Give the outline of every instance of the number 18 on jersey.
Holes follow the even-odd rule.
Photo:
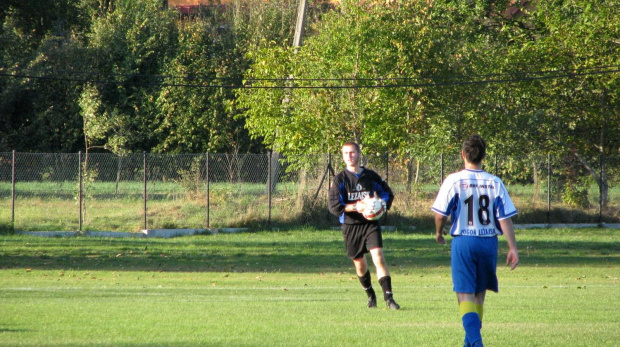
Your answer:
[[[516,215],[517,211],[511,200],[501,179],[482,170],[474,170],[467,169],[449,175],[443,183],[432,207],[432,211],[451,218],[452,225],[450,231],[451,236],[469,236],[490,237],[502,234],[499,221]]]

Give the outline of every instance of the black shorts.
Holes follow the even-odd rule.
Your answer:
[[[371,249],[383,247],[382,237],[380,225],[375,222],[374,223],[352,224],[342,224],[341,226],[347,254],[348,258],[353,259],[358,259],[363,257]]]

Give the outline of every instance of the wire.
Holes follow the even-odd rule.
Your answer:
[[[487,84],[502,83],[511,83],[564,78],[575,78],[581,76],[614,74],[620,72],[620,65],[582,68],[570,70],[566,69],[557,70],[526,71],[480,75],[460,75],[438,76],[403,77],[359,78],[270,78],[210,77],[201,75],[179,76],[135,74],[110,74],[108,78],[87,78],[69,77],[57,75],[45,76],[37,76],[28,74],[6,73],[0,73],[0,77],[28,79],[48,81],[57,81],[99,84],[128,85],[160,87],[211,88],[240,89],[367,89],[412,88]],[[165,80],[182,80],[195,82],[232,81],[233,83],[224,84],[178,83],[166,83]],[[98,73],[70,71],[67,75],[80,75],[93,77],[102,76]],[[278,83],[278,85],[260,85],[261,82],[271,82]],[[325,82],[322,84],[304,84],[307,82]],[[128,80],[109,79],[111,77],[132,79]],[[327,82],[341,82],[336,85],[331,85]],[[390,81],[403,83],[385,83]],[[234,84],[236,80],[240,84]],[[154,80],[158,82],[150,82]],[[421,81],[416,83],[411,82]]]

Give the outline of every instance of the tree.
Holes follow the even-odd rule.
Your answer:
[[[84,133],[87,140],[87,149],[94,146],[102,146],[116,153],[122,153],[140,150],[151,150],[158,142],[154,135],[153,121],[157,112],[155,101],[161,89],[161,82],[158,77],[164,65],[175,53],[178,41],[178,33],[173,11],[162,11],[160,1],[150,0],[148,1],[125,1],[114,5],[114,11],[96,19],[89,37],[89,48],[94,59],[93,68],[103,81],[90,83],[86,88],[80,99],[84,120]]]
[[[282,153],[294,155],[329,151],[338,148],[343,138],[360,139],[365,135],[363,122],[374,117],[367,115],[381,93],[375,89],[337,89],[346,79],[367,77],[382,65],[370,61],[382,54],[381,49],[365,45],[376,35],[381,35],[381,22],[375,21],[380,13],[375,9],[367,12],[360,8],[343,4],[340,10],[327,13],[314,29],[317,35],[306,38],[304,46],[296,54],[289,47],[273,42],[267,47],[256,50],[253,54],[254,64],[248,76],[255,88],[240,91],[239,104],[245,108],[246,124],[252,134],[263,138],[268,146],[277,146]],[[324,83],[325,89],[281,89],[284,87],[304,87],[302,79],[330,79],[323,81],[313,81],[308,83]],[[280,89],[257,89],[272,86]],[[260,80],[264,78],[275,78],[280,80]],[[292,83],[286,81],[289,76],[293,77]]]
[[[2,21],[0,32],[0,108],[0,150],[39,151],[49,152],[60,151],[75,151],[82,147],[81,124],[78,106],[76,102],[81,86],[70,73],[85,71],[86,53],[80,40],[81,34],[87,24],[88,11],[84,4],[88,2],[59,1],[42,3],[34,1],[7,1],[0,4],[0,17]]]
[[[247,75],[255,87],[280,89],[248,89],[240,91],[239,104],[245,108],[246,124],[252,136],[262,137],[268,146],[276,145],[284,154],[301,154],[336,150],[341,142],[348,139],[358,140],[370,153],[388,151],[402,157],[436,155],[447,150],[456,150],[467,134],[480,133],[492,143],[491,151],[506,153],[524,153],[545,150],[553,154],[574,156],[599,184],[604,196],[608,183],[595,169],[598,158],[614,154],[619,146],[619,131],[608,131],[610,124],[620,124],[618,108],[619,27],[615,23],[619,9],[606,0],[591,2],[582,0],[539,2],[520,0],[502,3],[490,1],[463,2],[435,1],[431,3],[396,1],[383,5],[345,1],[314,27],[315,35],[306,39],[306,45],[295,55],[288,47],[277,44],[254,52],[255,62]],[[281,104],[286,86],[291,88],[285,106]],[[387,88],[386,84],[402,85]]]
[[[229,85],[240,85],[248,62],[243,58],[244,48],[237,41],[233,29],[228,25],[221,25],[222,14],[214,13],[209,16],[203,14],[199,19],[185,23],[180,29],[179,38],[179,47],[175,57],[164,67],[165,75],[182,77],[168,80],[171,85],[163,88],[157,100],[158,115],[155,132],[160,140],[154,149],[158,151],[200,153],[209,152],[230,152],[249,151],[253,146],[241,119],[236,119],[234,109],[230,106],[234,101],[234,93]],[[191,87],[179,87],[178,84],[191,85]]]
[[[532,4],[522,1],[521,7],[501,17],[500,28],[495,36],[496,50],[485,63],[500,72],[511,72],[526,80],[519,83],[488,86],[486,100],[496,121],[502,125],[495,130],[496,140],[508,151],[545,150],[555,155],[574,157],[596,182],[600,187],[603,203],[606,204],[609,185],[604,171],[596,169],[601,159],[616,154],[620,143],[618,132],[610,129],[610,124],[620,124],[619,83],[618,73],[607,67],[620,66],[620,45],[614,42],[620,35],[620,28],[612,22],[620,14],[620,10],[609,1],[585,1],[574,0],[562,2],[539,2]],[[566,176],[569,193],[577,185],[580,192],[587,194],[587,186],[577,165],[575,171]],[[537,76],[531,71],[542,71]]]
[[[367,154],[389,152],[404,156],[427,153],[436,138],[427,136],[439,122],[432,118],[442,114],[441,106],[429,98],[441,94],[441,90],[421,87],[433,83],[431,76],[452,74],[462,71],[459,61],[454,59],[455,50],[462,44],[462,33],[453,31],[452,22],[459,9],[446,5],[439,6],[418,2],[395,2],[385,6],[378,4],[367,5],[344,0],[338,9],[325,15],[314,28],[315,35],[307,38],[304,47],[295,55],[288,47],[273,43],[269,48],[254,51],[255,62],[248,75],[253,87],[271,87],[278,82],[264,78],[280,78],[279,88],[285,87],[284,80],[290,75],[294,76],[286,108],[280,103],[284,96],[283,89],[248,89],[240,91],[239,104],[245,107],[246,124],[253,136],[262,136],[268,146],[276,145],[285,154],[301,154],[337,151],[343,141],[351,139],[361,142]],[[436,140],[437,148],[446,141]]]

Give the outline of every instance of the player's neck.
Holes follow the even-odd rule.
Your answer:
[[[355,165],[357,166],[347,166],[346,169],[351,172],[357,174],[361,173],[363,169],[362,168],[360,165]]]
[[[465,169],[472,170],[482,170],[482,165],[480,164],[468,163],[470,162],[465,161],[464,164]]]

